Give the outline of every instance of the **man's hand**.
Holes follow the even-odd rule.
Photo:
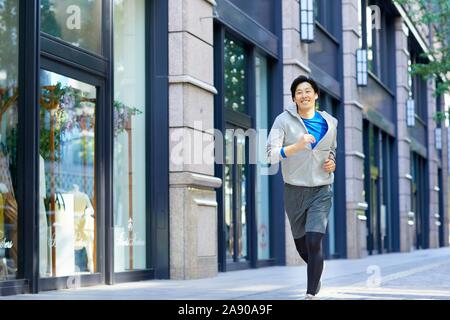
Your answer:
[[[313,135],[307,134],[303,134],[298,140],[297,142],[291,145],[284,148],[284,150],[286,157],[290,157],[292,155],[306,148],[307,144],[315,143],[315,139]]]
[[[324,168],[325,172],[330,173],[335,171],[336,167],[335,161],[334,161],[331,159],[327,159],[324,164],[323,166],[323,170]]]
[[[303,150],[305,149],[308,144],[311,144],[316,142],[316,140],[313,135],[309,134],[303,134],[298,140],[296,144],[297,148],[298,151]]]

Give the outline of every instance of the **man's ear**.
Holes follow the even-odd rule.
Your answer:
[[[317,93],[316,92],[315,96],[316,101],[319,97]]]

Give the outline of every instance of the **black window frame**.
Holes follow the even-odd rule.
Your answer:
[[[242,128],[244,132],[248,128],[255,128],[256,121],[255,70],[255,57],[257,52],[268,60],[268,96],[269,104],[276,99],[282,98],[275,94],[274,86],[278,86],[276,75],[281,73],[278,67],[280,62],[267,51],[256,46],[238,32],[215,20],[214,25],[214,44],[215,50],[214,54],[215,64],[215,86],[219,92],[215,97],[215,128],[223,131],[226,127],[226,123]],[[247,185],[247,198],[248,238],[249,260],[243,261],[227,262],[225,249],[226,241],[226,236],[223,187],[217,190],[218,208],[218,257],[219,271],[222,272],[282,264],[284,260],[279,259],[283,252],[280,248],[281,244],[279,235],[281,224],[277,216],[271,208],[276,204],[272,201],[280,196],[276,193],[272,193],[273,183],[273,177],[270,178],[269,194],[273,195],[269,198],[270,248],[270,259],[258,260],[257,235],[255,199],[256,165],[247,165],[248,180]],[[243,46],[245,50],[247,59],[246,74],[246,98],[247,108],[245,113],[234,111],[224,107],[224,64],[223,57],[225,37],[229,38]],[[215,163],[215,176],[224,179],[224,165]],[[246,159],[249,159],[249,138],[246,136]],[[268,122],[272,121],[272,111],[269,106]],[[237,206],[234,202],[233,207]]]
[[[106,105],[105,78],[88,73],[79,69],[45,57],[41,57],[40,62],[40,72],[43,70],[59,74],[64,76],[96,87],[96,96],[97,100],[95,114],[95,159],[101,159],[108,156],[104,153],[105,149],[99,147],[104,140],[100,133],[108,130],[108,126],[105,120],[108,119],[108,113]],[[101,257],[105,257],[105,249],[104,244],[99,240],[105,238],[105,220],[106,214],[105,201],[97,201],[94,208],[96,211],[96,235],[97,242],[95,245],[97,249],[96,251],[97,269],[94,273],[87,275],[81,275],[80,278],[84,285],[89,285],[101,283],[105,281],[105,267],[106,263],[100,263]],[[73,276],[65,276],[61,277],[43,278],[39,277],[39,287],[41,291],[46,291],[64,287]],[[105,173],[101,168],[102,164],[101,161],[95,161],[95,194],[97,199],[106,193],[105,186]]]
[[[436,128],[441,129],[441,149],[436,150],[439,159],[438,166],[438,172],[437,179],[439,191],[438,192],[438,212],[439,216],[437,220],[440,224],[438,227],[438,246],[442,247],[446,246],[445,235],[445,215],[446,211],[444,207],[444,188],[443,186],[445,182],[444,169],[443,163],[446,159],[443,157],[444,151],[444,137],[447,133],[447,130],[445,126],[441,121],[437,121]],[[435,99],[437,112],[443,112],[443,95],[437,95]],[[436,88],[438,87],[439,81],[436,84]]]
[[[394,147],[394,138],[386,132],[373,124],[369,120],[363,119],[363,145],[365,157],[364,162],[364,175],[365,201],[369,206],[367,210],[367,250],[369,255],[386,253],[395,251],[394,242],[394,227],[395,221],[394,208],[393,187],[394,157],[393,159]],[[372,187],[371,180],[374,173],[377,175],[376,188],[377,188],[375,212],[371,212],[372,204],[372,196],[371,198]],[[381,216],[381,206],[385,205],[385,217]],[[382,224],[385,224],[386,230],[385,234],[382,233]],[[384,217],[384,221],[380,220]]]
[[[339,38],[340,28],[339,23],[340,25],[339,15],[335,13],[342,11],[341,10],[341,1],[318,0],[314,0],[314,9],[315,21],[316,25],[318,24],[320,28],[324,30],[335,39]]]
[[[372,5],[377,5],[380,9],[380,30],[373,28],[369,31],[372,33],[372,40],[373,44],[372,49],[373,56],[372,65],[372,70],[368,71],[370,76],[391,90],[395,90],[395,76],[391,71],[395,66],[395,27],[394,23],[395,19],[395,12],[392,7],[378,0],[359,0],[361,15],[362,49],[368,50],[367,35],[368,32],[367,27],[367,8]]]
[[[415,249],[425,249],[429,248],[429,226],[430,222],[429,220],[430,214],[427,205],[429,202],[429,195],[426,190],[429,190],[428,172],[429,168],[427,163],[427,159],[423,157],[415,151],[411,151],[411,169],[412,177],[411,186],[412,190],[411,199],[411,209],[414,213],[415,239]],[[418,196],[412,195],[415,189]]]
[[[443,121],[436,121],[436,128],[440,128],[441,130],[441,149],[437,149],[436,151],[437,151],[438,158],[441,162],[444,160],[443,157],[443,151],[442,151],[444,147],[443,143],[444,139],[445,131],[445,125],[442,124]],[[436,95],[435,99],[436,107],[436,112],[443,112],[442,110],[442,106],[443,96],[441,95]]]
[[[146,67],[147,87],[147,114],[146,123],[149,134],[147,140],[147,161],[148,168],[146,181],[148,189],[147,206],[148,228],[147,236],[148,270],[132,272],[125,274],[115,274],[113,260],[114,247],[112,230],[113,164],[113,109],[106,106],[112,106],[113,96],[113,2],[109,0],[102,0],[102,40],[103,56],[71,45],[60,39],[40,32],[40,0],[20,0],[19,19],[19,91],[18,157],[17,200],[19,210],[18,223],[18,240],[20,244],[18,249],[18,280],[0,282],[0,295],[24,293],[37,293],[43,290],[62,288],[67,287],[67,278],[41,279],[39,273],[39,204],[37,190],[39,190],[39,122],[38,109],[40,92],[39,77],[41,66],[50,68],[55,72],[71,75],[76,78],[86,79],[97,84],[105,106],[99,115],[103,123],[98,128],[98,152],[104,156],[98,160],[98,173],[102,178],[103,186],[98,183],[97,204],[102,203],[104,231],[102,238],[104,249],[104,270],[99,264],[98,269],[104,271],[101,275],[87,276],[83,278],[82,286],[100,283],[110,284],[156,278],[163,279],[169,278],[169,167],[168,78],[168,3],[164,0],[147,1],[146,17],[147,39]]]
[[[419,75],[413,75],[412,78],[411,96],[415,102],[415,117],[421,125],[427,128],[428,97],[427,96],[427,80],[423,79],[423,77]],[[417,63],[427,64],[426,59],[421,56],[424,52],[420,49],[419,45],[411,34],[408,38],[408,51],[410,55],[411,66]]]
[[[246,65],[245,66],[245,86],[244,90],[246,107],[244,112],[240,112],[228,109],[224,109],[224,116],[225,128],[231,127],[245,131],[255,127],[255,95],[254,97],[255,85],[254,62],[255,58],[253,46],[237,35],[230,30],[224,30],[224,39],[232,40],[244,49]],[[247,257],[246,261],[241,261],[237,260],[237,241],[234,241],[234,253],[233,262],[225,261],[226,265],[226,270],[230,271],[250,268],[254,266],[257,258],[256,233],[255,196],[253,191],[255,190],[255,171],[254,166],[247,163],[249,156],[249,139],[246,135],[245,140],[245,158],[246,160],[245,167],[247,175],[246,188],[247,210],[246,209],[247,233]],[[237,185],[240,180],[237,176],[236,148],[237,149],[236,139],[233,135],[233,140],[234,160],[232,174],[232,184],[234,189],[233,196],[233,203],[232,207],[233,223],[239,223],[237,220],[240,203],[237,200],[241,198],[237,193],[240,189]],[[235,236],[238,234],[238,228],[233,228]],[[223,96],[225,98],[225,91]]]

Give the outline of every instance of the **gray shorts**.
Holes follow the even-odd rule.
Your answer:
[[[294,186],[285,183],[284,192],[284,201],[286,213],[288,217],[294,239],[304,237],[306,232],[316,232],[325,234],[330,210],[332,203],[333,191],[331,185],[327,185],[315,187]]]

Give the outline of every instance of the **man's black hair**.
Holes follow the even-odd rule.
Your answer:
[[[315,92],[315,93],[319,94],[319,88],[317,84],[313,79],[302,75],[298,77],[292,82],[291,89],[292,98],[294,101],[295,96],[295,92],[298,85],[304,82],[308,82],[312,87]]]

